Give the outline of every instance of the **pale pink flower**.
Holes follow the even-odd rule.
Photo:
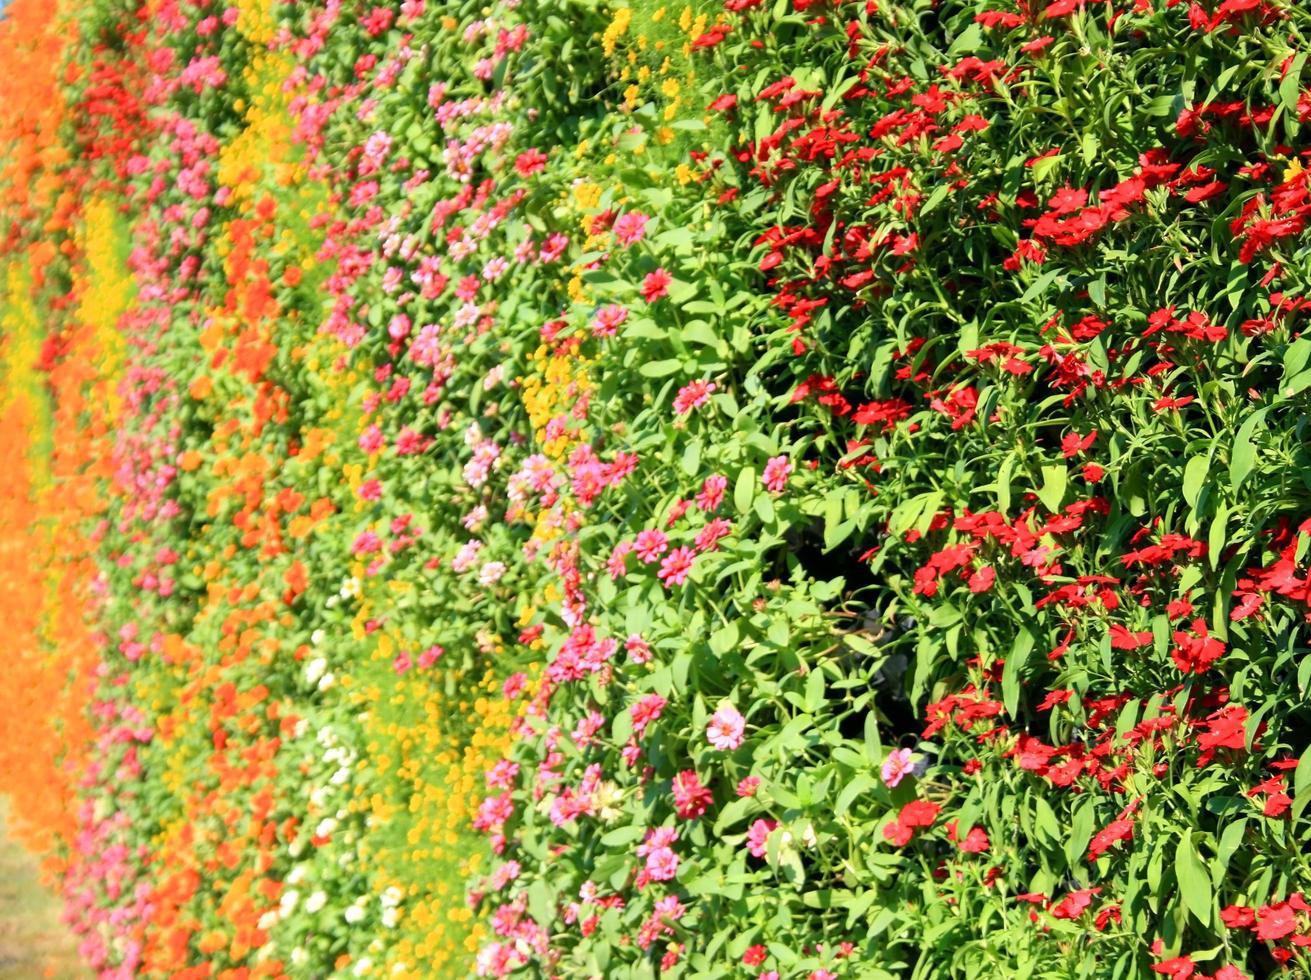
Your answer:
[[[910,749],[900,748],[889,753],[882,765],[881,772],[882,778],[886,785],[891,788],[896,787],[913,768],[912,753]]]
[[[731,704],[725,703],[711,716],[707,728],[707,738],[712,746],[721,751],[733,751],[743,743],[745,722],[739,711]]]

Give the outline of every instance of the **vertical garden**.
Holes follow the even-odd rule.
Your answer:
[[[764,980],[1311,977],[1311,304],[1311,9],[1297,0],[248,0],[10,0],[0,19],[0,531],[0,786],[92,973],[117,978],[750,978]]]

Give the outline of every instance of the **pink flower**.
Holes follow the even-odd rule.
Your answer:
[[[663,881],[671,880],[676,876],[679,864],[679,860],[676,854],[670,848],[658,848],[647,855],[645,871],[650,880]]]
[[[647,725],[658,719],[667,700],[654,692],[645,696],[632,706],[631,711],[633,732],[640,736],[644,733]]]
[[[725,703],[712,715],[707,727],[707,738],[712,746],[721,751],[733,751],[742,744],[744,736],[744,718],[732,704]]]
[[[762,481],[767,490],[776,493],[782,492],[785,488],[793,468],[790,462],[786,456],[781,455],[772,458],[767,462],[762,475]]]
[[[695,552],[690,548],[684,546],[676,549],[666,556],[658,573],[658,577],[664,584],[666,588],[684,583],[692,567],[695,556]]]
[[[705,479],[701,490],[695,499],[697,506],[703,511],[708,513],[718,509],[723,500],[728,482],[727,477],[719,474],[715,474]]]
[[[738,784],[736,788],[736,793],[738,797],[746,798],[754,796],[758,789],[761,781],[759,776],[749,776],[742,779]]]
[[[912,755],[911,750],[902,748],[894,750],[889,754],[882,765],[881,774],[884,782],[890,788],[894,788],[901,782],[905,775],[913,770]]]
[[[519,154],[515,162],[515,168],[522,177],[528,177],[544,168],[548,157],[538,149],[534,148]]]
[[[592,332],[595,337],[610,337],[615,335],[619,326],[626,322],[629,312],[625,307],[619,304],[610,304],[598,310],[592,321]]]
[[[636,664],[642,664],[648,662],[651,658],[651,653],[649,645],[645,639],[638,634],[632,634],[625,640],[625,649],[631,661]]]
[[[645,276],[641,288],[641,295],[647,303],[652,303],[668,295],[668,288],[672,281],[672,277],[662,268],[658,268]]]
[[[616,580],[626,574],[626,556],[634,550],[633,542],[622,541],[617,544],[607,562],[607,569],[611,578]]]
[[[617,218],[613,226],[613,231],[618,242],[626,247],[644,239],[646,226],[649,220],[648,216],[639,212],[628,212]]]
[[[753,822],[748,830],[747,839],[747,848],[750,854],[757,858],[766,858],[768,837],[778,826],[776,821],[762,818]]]
[[[682,387],[675,398],[674,407],[676,412],[684,415],[688,414],[694,409],[708,403],[710,395],[718,388],[715,383],[702,380],[696,380]]]
[[[717,550],[719,540],[729,534],[731,529],[731,523],[721,518],[715,518],[704,526],[695,539],[696,549],[701,552]]]
[[[701,816],[713,801],[713,796],[710,790],[700,783],[697,773],[692,770],[686,770],[679,773],[673,780],[672,789],[677,815],[682,819],[693,819]]]
[[[668,547],[668,538],[663,532],[657,529],[648,529],[642,531],[636,536],[634,549],[639,559],[646,564],[650,564],[658,560]]]

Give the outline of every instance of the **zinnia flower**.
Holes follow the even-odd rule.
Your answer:
[[[744,718],[732,704],[724,703],[710,718],[707,728],[707,738],[712,746],[721,751],[733,751],[742,744],[744,736]]]

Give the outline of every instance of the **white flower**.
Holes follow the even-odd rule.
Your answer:
[[[303,864],[298,864],[291,870],[286,879],[286,884],[293,886],[299,885],[304,878],[307,872],[307,866]]]
[[[318,912],[326,905],[327,899],[326,893],[319,889],[313,893],[307,900],[305,904],[306,911],[312,914]]]
[[[280,900],[280,906],[279,910],[282,917],[288,917],[297,905],[300,896],[298,891],[293,888],[283,893]]]
[[[336,829],[338,822],[334,817],[326,817],[318,823],[315,832],[315,836],[322,838],[328,837]]]
[[[352,972],[355,977],[362,977],[373,967],[373,960],[369,957],[364,957],[356,962]]]
[[[317,686],[319,691],[325,691],[331,688],[336,682],[335,674],[329,672],[321,678]]]
[[[291,952],[290,957],[293,964],[299,966],[303,966],[308,963],[309,957],[308,953],[303,947],[296,947]]]
[[[388,908],[383,910],[381,917],[381,921],[384,927],[389,928],[394,928],[398,922],[399,916],[398,910],[394,908]]]
[[[383,906],[387,908],[393,908],[398,905],[403,897],[403,894],[399,888],[393,885],[387,888],[380,897],[380,901]]]
[[[365,910],[357,904],[353,904],[346,909],[344,915],[345,921],[350,924],[356,924],[362,921],[365,916]]]
[[[311,634],[311,643],[316,646],[322,643],[326,635],[325,631],[321,628],[317,628]]]
[[[311,685],[316,684],[324,674],[327,668],[327,662],[325,658],[321,657],[316,657],[307,664],[306,669],[306,680]]]

